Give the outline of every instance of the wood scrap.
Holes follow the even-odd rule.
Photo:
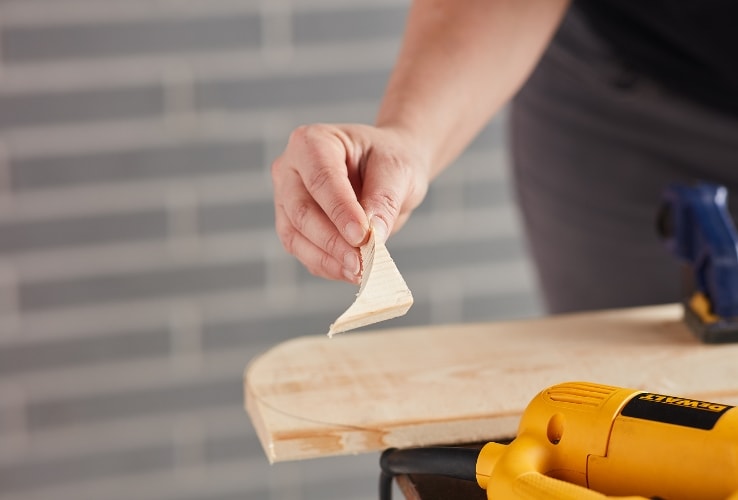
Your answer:
[[[375,242],[374,230],[370,230],[368,242],[361,247],[361,256],[363,272],[359,291],[353,304],[330,325],[328,336],[369,325],[404,315],[413,304],[413,298],[411,293],[384,244]]]

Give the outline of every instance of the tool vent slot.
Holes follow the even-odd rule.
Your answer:
[[[595,408],[600,406],[618,389],[614,387],[596,384],[581,382],[571,382],[553,386],[546,391],[546,395],[549,400],[556,403],[567,403]]]

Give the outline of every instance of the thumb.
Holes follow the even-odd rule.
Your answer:
[[[392,158],[376,158],[367,163],[362,180],[361,203],[373,228],[377,243],[384,244],[396,225],[397,221],[407,204],[407,199],[412,183],[411,168]]]

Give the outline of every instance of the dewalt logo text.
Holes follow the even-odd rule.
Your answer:
[[[682,398],[651,393],[646,393],[638,396],[638,400],[642,400],[671,405],[713,412],[721,412],[730,406],[702,401]]]

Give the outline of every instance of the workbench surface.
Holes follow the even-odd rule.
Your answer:
[[[561,382],[581,380],[734,404],[738,403],[738,344],[702,345],[683,324],[680,305],[665,306],[576,314],[508,322],[419,327],[343,334],[332,339],[321,335],[298,338],[276,346],[251,362],[245,373],[245,404],[270,462],[381,450],[390,447],[482,442],[514,437],[519,418],[529,401],[542,389]]]

